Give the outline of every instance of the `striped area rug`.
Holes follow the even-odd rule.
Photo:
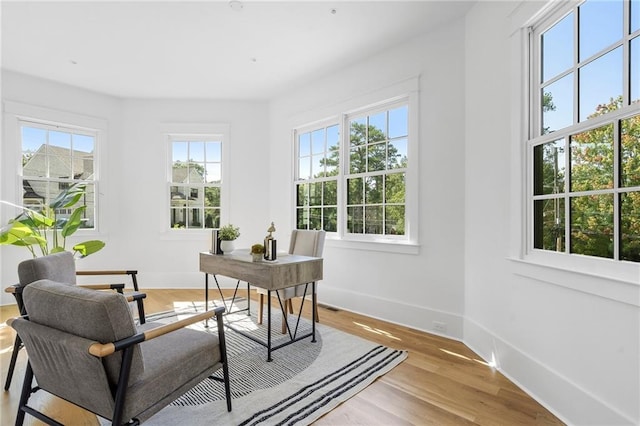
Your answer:
[[[233,402],[233,412],[227,412],[221,383],[207,379],[147,421],[145,425],[280,425],[308,425],[366,387],[371,383],[407,358],[407,352],[391,349],[323,325],[319,323],[316,330],[316,342],[312,343],[308,338],[272,352],[273,362],[266,362],[266,348],[229,329],[226,330]],[[246,311],[226,316],[225,320],[242,329],[266,338],[266,318],[263,326],[258,326],[253,311],[249,317]],[[175,312],[148,317],[149,321],[167,322],[203,310],[203,303],[187,303],[175,307]],[[281,318],[279,310],[272,310],[273,338],[286,339],[279,331]],[[298,333],[303,333],[312,326],[304,317],[300,321]],[[215,324],[211,322],[209,330],[202,324],[195,327],[215,333]],[[238,306],[243,307],[245,301],[240,301]]]

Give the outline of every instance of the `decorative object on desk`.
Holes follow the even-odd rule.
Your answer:
[[[268,234],[265,238],[264,243],[264,259],[270,261],[276,260],[277,256],[276,251],[276,240],[271,234],[276,231],[274,224],[274,222],[270,222],[272,223],[268,229]]]
[[[220,228],[218,234],[221,241],[220,243],[220,247],[223,253],[231,253],[235,248],[234,240],[236,240],[240,235],[239,227],[236,227],[232,224],[228,224]]]
[[[0,203],[19,208],[22,212],[0,229],[0,245],[13,245],[26,247],[35,259],[38,255],[35,248],[39,248],[41,256],[66,251],[67,238],[76,232],[83,225],[83,216],[87,206],[77,204],[86,198],[86,184],[73,184],[58,194],[48,205],[37,211],[5,201],[0,201]],[[73,253],[85,257],[102,249],[106,244],[101,240],[88,240],[73,246]],[[71,214],[66,217],[59,217],[60,210],[71,211]]]
[[[222,250],[220,246],[221,240],[219,236],[219,229],[212,229],[212,231],[211,248],[210,253],[214,254],[219,255],[223,254]]]
[[[251,246],[251,250],[250,250],[252,257],[253,262],[259,262],[262,260],[264,251],[265,250],[263,245],[261,244],[255,244]]]

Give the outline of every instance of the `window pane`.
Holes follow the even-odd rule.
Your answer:
[[[534,195],[553,194],[564,192],[565,168],[565,147],[564,138],[556,141],[540,145],[534,147]]]
[[[609,124],[604,126],[575,135],[571,137],[571,191],[575,192],[600,189],[613,188],[613,165],[614,161],[613,142],[613,124]]]
[[[369,117],[369,133],[368,142],[370,143],[385,140],[387,133],[386,112],[382,112]]]
[[[204,187],[205,195],[205,201],[204,205],[207,207],[220,207],[220,188],[216,187]]]
[[[640,115],[635,116],[621,121],[621,186],[625,187],[640,186]]]
[[[542,94],[543,101],[541,106],[543,119],[541,132],[544,134],[558,130],[573,124],[573,74],[570,74],[542,89]]]
[[[206,163],[206,183],[221,183],[221,163]]]
[[[191,228],[201,228],[203,227],[202,218],[202,210],[197,208],[191,208],[189,209],[188,210],[188,227]]]
[[[392,139],[393,138],[404,137],[408,135],[408,106],[403,106],[389,111],[389,138]]]
[[[623,34],[623,3],[621,0],[605,1],[588,0],[579,7],[579,36],[580,62],[595,54],[599,51],[620,40]]]
[[[302,156],[306,156],[310,155],[311,151],[311,140],[310,133],[304,133],[300,135],[299,136],[299,148],[298,155],[302,157]]]
[[[640,262],[640,192],[632,192],[630,193],[621,194],[620,199],[621,212],[620,217],[621,238],[620,243],[620,256],[621,260]]]
[[[325,150],[325,140],[324,128],[312,131],[311,137],[312,153],[315,154],[321,153],[324,154]]]
[[[49,131],[49,145],[55,147],[67,148],[67,150],[71,149],[71,134],[67,133],[60,132],[54,131]]]
[[[309,206],[315,206],[322,205],[322,182],[309,183]]]
[[[406,168],[408,156],[407,155],[407,146],[408,142],[407,139],[397,139],[389,142],[388,147],[388,169],[401,168]]]
[[[365,178],[365,204],[374,204],[383,202],[382,192],[383,188],[382,181],[383,183],[383,176],[369,176]]]
[[[620,47],[602,56],[580,69],[579,107],[580,115],[580,122],[601,114],[598,107],[603,104],[608,104],[613,100],[623,95],[623,88],[622,79],[623,75],[622,68],[623,49]]]
[[[327,150],[330,152],[332,148],[336,149],[339,145],[339,127],[338,125],[334,125],[332,126],[331,126],[326,129],[327,135]]]
[[[366,143],[366,128],[367,130],[366,122],[366,118],[360,118],[355,120],[351,120],[350,125],[350,146],[357,146],[362,145]]]
[[[350,205],[358,204],[362,204],[364,199],[363,192],[364,192],[363,185],[363,178],[356,178],[352,179],[348,179],[348,185],[347,204]]]
[[[321,155],[314,155],[311,157],[312,165],[311,177],[314,178],[324,177],[325,176],[324,172],[324,168],[322,165],[324,158],[324,154],[319,154]]]
[[[574,36],[573,27],[573,13],[571,13],[544,33],[542,34],[541,45],[542,70],[541,83],[560,74],[570,68],[573,64],[573,40]]]
[[[189,151],[189,156],[191,161],[204,162],[204,142],[196,141],[190,142]]]
[[[630,49],[630,76],[631,74],[630,90],[631,94],[630,95],[631,102],[636,102],[640,100],[640,37],[637,37],[631,40]]]
[[[334,181],[328,181],[324,182],[323,187],[323,203],[326,207],[326,205],[337,205],[337,181],[333,180]]]
[[[385,203],[405,203],[405,173],[395,173],[393,174],[389,174],[385,176]]]
[[[69,179],[74,178],[72,171],[71,150],[64,148],[50,146],[49,151],[50,155],[48,156],[49,162],[49,177],[54,178],[67,178]]]
[[[72,138],[73,150],[78,151],[85,153],[93,153],[94,149],[94,137],[90,136],[77,134],[73,134]]]
[[[220,226],[220,209],[205,209],[205,228],[219,228]]]
[[[317,230],[321,229],[322,217],[322,208],[310,208],[309,211],[309,229]]]
[[[385,170],[386,164],[386,143],[377,143],[379,144],[367,145],[368,171],[380,171]]]
[[[385,206],[385,233],[391,235],[405,235],[405,206],[393,206]]]
[[[307,224],[308,226],[308,209],[304,208],[299,208],[297,209],[296,210],[296,225],[297,229],[308,229]]]
[[[205,168],[204,163],[199,163],[189,162],[189,183],[203,183],[205,180],[205,172],[206,172]]]
[[[361,206],[357,206],[353,207],[347,207],[347,229],[349,233],[363,233],[363,214],[364,208]]]
[[[604,195],[595,195],[571,198],[571,253],[610,258],[613,258],[613,194],[606,194]]]
[[[46,137],[47,133],[46,130],[32,127],[23,126],[21,129],[22,133],[22,140],[23,162],[23,166],[25,157],[28,158],[33,155],[38,151],[46,151]]]
[[[301,157],[300,159],[299,157],[298,178],[302,180],[311,178],[311,157]]]
[[[631,34],[639,29],[640,29],[640,0],[631,0]]]
[[[182,208],[171,208],[170,213],[171,223],[170,221],[171,228],[186,228],[186,222],[185,217],[186,213],[186,209]]]
[[[221,162],[221,142],[206,142],[205,148],[206,162]]]
[[[187,146],[188,146],[187,142],[172,142],[172,162],[179,162],[186,163],[188,159],[188,153]]]
[[[534,248],[562,252],[565,250],[565,204],[563,198],[552,198],[554,199],[534,200]]]
[[[323,229],[328,232],[337,232],[337,208],[333,207],[323,208]]]
[[[354,174],[357,173],[361,173],[366,172],[366,146],[359,146],[361,147],[352,148],[350,151],[350,173]]]
[[[365,234],[383,234],[383,206],[365,206]]]
[[[309,184],[298,184],[297,187],[297,206],[303,206],[308,205],[308,188]]]

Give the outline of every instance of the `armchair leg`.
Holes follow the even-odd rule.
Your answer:
[[[22,342],[19,336],[17,334],[14,343],[14,345],[10,362],[5,383],[4,390],[7,391],[9,390],[11,383],[19,350],[22,349]]]
[[[27,407],[27,403],[32,390],[31,387],[33,379],[33,371],[28,360],[27,363],[24,380],[19,403],[18,410],[16,417],[15,426],[22,426],[24,422]]]

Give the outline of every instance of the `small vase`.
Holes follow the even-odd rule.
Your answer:
[[[255,262],[261,262],[262,260],[263,254],[261,253],[252,253],[252,261]]]
[[[220,248],[221,248],[224,254],[229,254],[234,251],[235,247],[234,241],[232,240],[222,240],[220,244]]]

